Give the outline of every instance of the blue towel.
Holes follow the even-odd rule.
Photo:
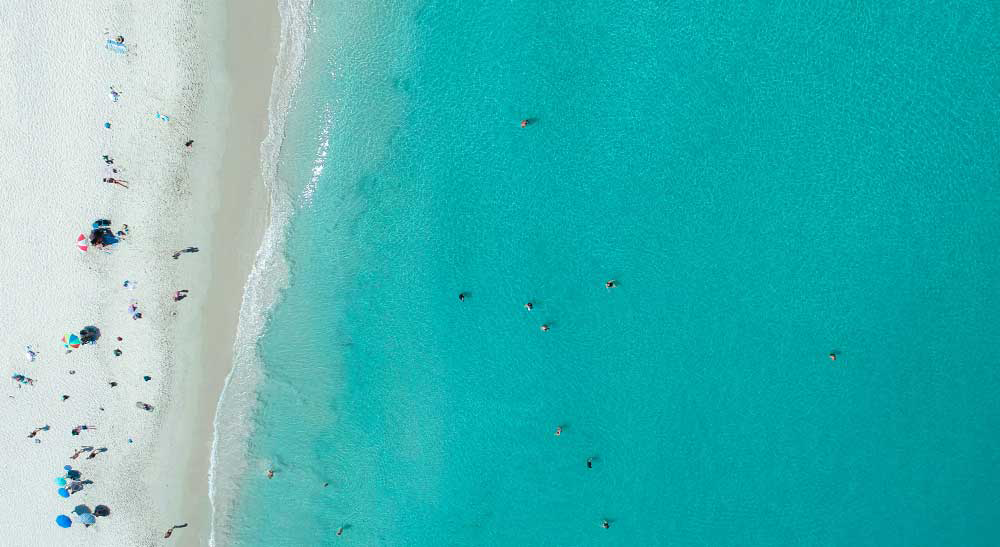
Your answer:
[[[123,54],[127,53],[127,46],[118,42],[114,40],[106,40],[106,48],[116,53]]]

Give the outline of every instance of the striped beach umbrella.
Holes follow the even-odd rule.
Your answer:
[[[69,349],[76,349],[80,347],[81,341],[79,337],[76,334],[70,333],[62,336],[62,341],[65,347]]]
[[[77,248],[82,252],[87,252],[89,245],[89,241],[84,234],[79,234],[76,243]]]

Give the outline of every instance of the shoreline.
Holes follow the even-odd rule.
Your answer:
[[[6,545],[158,545],[169,526],[189,523],[171,537],[170,544],[207,545],[211,512],[207,485],[216,408],[223,381],[229,371],[244,285],[269,218],[259,148],[265,137],[279,26],[277,3],[266,0],[230,2],[135,0],[126,4],[103,1],[86,6],[45,5],[15,0],[0,31],[8,44],[32,42],[35,48],[0,56],[0,74],[9,84],[0,103],[0,121],[7,129],[0,137],[0,174],[7,182],[0,233],[10,243],[0,267],[0,282],[11,289],[0,294],[7,321],[0,343],[8,375],[27,379],[8,383],[2,403],[6,419],[0,425],[0,457],[20,467],[0,484],[0,495],[17,501],[0,521]],[[129,229],[112,252],[71,245],[78,233],[88,233],[95,219],[109,219],[113,230]],[[95,343],[66,351],[59,338],[94,324],[101,332]],[[88,527],[74,512],[75,507],[107,505],[109,514]],[[80,472],[79,490],[56,492],[65,464]],[[173,250],[196,245],[202,252],[171,259]],[[68,530],[56,525],[57,515],[72,517]],[[191,289],[182,303],[170,297],[179,289]],[[123,46],[108,49],[105,44],[121,34]],[[38,353],[26,362],[26,345]],[[141,318],[127,310],[137,303]],[[111,175],[122,183],[104,184]]]
[[[208,134],[206,141],[223,143],[221,158],[201,157],[194,163],[209,167],[191,175],[195,218],[203,218],[214,228],[207,246],[208,261],[194,265],[189,275],[190,279],[210,279],[198,314],[177,321],[178,340],[195,340],[199,343],[176,349],[177,369],[189,371],[177,378],[174,391],[175,402],[161,432],[159,460],[151,469],[163,489],[160,529],[185,522],[190,525],[173,536],[178,545],[207,545],[211,536],[212,510],[208,481],[215,414],[226,376],[233,366],[233,349],[245,286],[269,218],[267,193],[260,166],[260,147],[268,129],[268,102],[277,54],[280,23],[277,4],[270,0],[248,0],[207,7],[218,12],[206,15],[203,25],[220,24],[222,39],[213,42],[219,48],[204,77],[207,87],[201,110],[206,116],[199,133]],[[212,81],[211,68],[222,69],[225,77]],[[205,149],[201,155],[210,156],[212,149]],[[212,111],[212,106],[225,105]]]

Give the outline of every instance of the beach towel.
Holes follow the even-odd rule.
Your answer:
[[[110,39],[106,41],[106,48],[114,52],[119,54],[123,54],[127,53],[127,46],[118,42]]]

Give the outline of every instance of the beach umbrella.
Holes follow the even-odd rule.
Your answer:
[[[55,479],[55,483],[59,486],[64,486],[68,483],[64,477],[56,477]]]
[[[79,234],[76,243],[77,248],[82,252],[87,252],[89,245],[89,241],[87,237],[83,234]]]
[[[69,528],[72,523],[71,519],[65,515],[58,515],[56,518],[56,522],[60,527],[65,528]]]
[[[63,469],[67,471],[72,470],[72,466],[70,465],[64,465]]]
[[[60,488],[56,491],[61,497],[65,498],[69,498],[70,494],[66,488]]]
[[[106,517],[110,515],[110,508],[105,505],[97,505],[93,512],[94,515],[100,517]]]
[[[80,522],[84,524],[93,524],[97,521],[94,515],[90,513],[81,513],[79,517]]]
[[[69,349],[75,349],[80,347],[81,341],[78,335],[70,333],[63,336],[62,341],[65,347]]]

